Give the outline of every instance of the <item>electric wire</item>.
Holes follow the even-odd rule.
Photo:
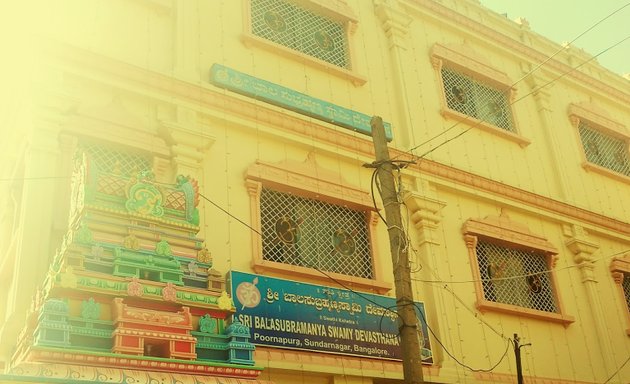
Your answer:
[[[422,321],[429,331],[433,337],[449,356],[459,365],[473,372],[490,372],[497,368],[505,358],[509,350],[509,347],[512,342],[512,338],[507,340],[506,349],[501,357],[491,368],[485,369],[472,368],[472,367],[458,360],[446,347],[440,340],[429,325],[422,311],[419,310],[415,313],[421,313]],[[414,307],[417,304],[413,303]]]
[[[345,289],[373,304],[385,310],[390,313],[395,314],[400,320],[401,318],[398,312],[391,309],[376,302],[360,292],[356,291],[337,279],[313,265],[306,265],[309,267],[314,269],[327,278]],[[474,372],[488,372],[496,368],[506,356],[508,347],[500,360],[490,370],[484,369],[475,369],[461,362],[450,353],[444,345],[437,337],[433,331],[428,325],[424,316],[424,315],[416,303],[404,304],[407,305],[413,305],[417,308],[421,315],[424,323],[429,331],[435,339],[442,347],[451,358],[463,367],[469,369]],[[260,232],[215,203],[209,199],[204,194],[199,193],[200,197],[209,202],[223,212],[247,227],[254,232],[262,236]],[[379,329],[384,338],[395,338],[400,336],[400,329],[397,334],[387,335],[382,330],[382,322],[385,316],[383,312],[379,324]]]
[[[554,271],[558,271],[565,270],[573,268],[580,267],[578,264],[574,264],[563,267],[545,270],[540,272],[504,277],[482,279],[460,280],[449,281],[439,280],[426,280],[422,279],[412,278],[412,280],[417,281],[428,283],[451,284],[470,283],[483,282],[500,281],[524,278],[543,274],[550,273]],[[625,249],[625,250],[617,252],[613,254],[602,256],[598,258],[592,260],[593,263],[627,253],[630,253],[630,249]]]
[[[488,369],[480,369],[474,368],[460,361],[446,347],[442,341],[438,338],[436,334],[428,324],[423,312],[415,302],[409,303],[397,304],[397,308],[399,306],[413,305],[416,310],[416,319],[421,325],[424,324],[433,337],[445,351],[455,362],[461,366],[474,372],[489,372],[495,369],[504,359],[509,349],[510,339],[507,340],[506,350],[503,355],[495,365]],[[391,159],[390,161],[385,161],[377,162],[375,171],[373,172],[381,171],[382,166],[387,163],[391,163]],[[402,184],[399,177],[399,187],[396,194],[399,205],[400,203],[400,195],[402,191]],[[401,228],[396,227],[402,232],[406,239],[408,239],[408,234]],[[398,171],[400,177],[400,167],[395,167]],[[377,189],[381,195],[381,188],[377,188]],[[411,326],[403,323],[401,326]],[[417,316],[419,312],[422,320]],[[491,327],[494,332],[498,334],[498,332]],[[399,316],[402,323],[402,317]],[[505,339],[503,335],[500,336]]]
[[[513,83],[502,93],[505,95],[509,92],[511,88],[522,81],[536,71],[553,58],[566,49],[574,42],[603,22],[626,7],[630,5],[630,1],[614,11],[588,28],[564,46],[563,46],[546,59]],[[414,156],[413,151],[439,137],[458,126],[461,122],[456,122],[455,124],[426,140],[404,152],[397,155],[392,159],[395,159],[407,153]],[[620,44],[627,39],[627,38],[608,48],[587,60],[577,67],[566,72],[556,79],[552,80],[552,82],[559,79],[602,54]],[[455,138],[460,136],[472,128],[480,124],[487,115],[485,115],[472,126],[462,133],[456,136]],[[542,88],[540,87],[513,102],[508,104],[511,106],[517,101],[536,92]],[[425,153],[418,158],[422,158],[429,153]],[[438,145],[438,147],[443,145],[446,143]],[[549,83],[543,86],[549,85]],[[451,139],[446,142],[453,140]]]
[[[336,279],[316,266],[307,264],[308,267],[314,269],[327,278],[332,281],[336,284],[369,302],[390,312],[399,316],[397,312],[393,311],[369,298],[361,293],[354,290],[342,282]],[[262,236],[262,233],[245,222],[237,217],[233,215],[228,211],[199,192],[199,196],[201,197],[229,216],[236,220],[245,226],[258,235]],[[383,313],[382,317],[386,316]],[[398,335],[394,336],[398,338]]]
[[[459,125],[459,121],[446,130],[443,131],[427,141],[422,143],[411,149],[401,153],[394,157],[394,159],[405,154],[409,154],[414,157],[416,161],[420,160],[429,154],[457,138],[463,135],[484,122],[484,118],[488,116],[490,112],[486,112],[481,118],[477,118],[477,121],[465,130],[455,136],[440,143],[419,156],[413,154],[412,151],[440,136]],[[547,86],[555,82],[593,60],[602,54],[630,39],[630,35],[612,45],[578,65],[563,73],[519,98],[509,103],[508,106],[511,106],[518,102],[535,93]]]
[[[620,372],[630,360],[630,355],[623,364],[602,384],[607,384],[610,380]]]
[[[239,222],[247,227],[254,232],[261,236],[262,236],[262,233],[245,222],[239,218],[233,215],[228,211],[202,194],[198,192],[199,196],[216,207],[217,208],[226,214]]]

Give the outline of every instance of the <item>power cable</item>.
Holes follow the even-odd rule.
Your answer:
[[[414,303],[409,305],[413,305],[419,310],[415,313],[420,313],[422,323],[426,326],[428,330],[436,341],[453,360],[459,365],[473,372],[490,372],[494,370],[505,358],[509,350],[509,347],[512,342],[512,340],[508,338],[507,340],[506,349],[502,356],[491,368],[485,369],[472,368],[472,367],[460,361],[450,352],[437,336],[428,323],[422,311],[418,308],[416,303]]]
[[[237,217],[233,215],[228,211],[217,204],[202,194],[198,192],[199,196],[201,197],[229,216],[236,220],[247,227],[251,230],[256,233],[262,237],[262,233],[257,230]]]
[[[410,152],[438,137],[459,125],[459,121],[446,130],[436,135],[430,139],[405,152],[398,154],[394,159],[408,153],[415,158],[416,161],[420,160],[432,152],[455,139],[463,135],[484,122],[484,119],[492,112],[488,111],[483,115],[472,125],[457,135],[442,142],[419,156],[414,155],[414,154]],[[593,60],[602,54],[630,39],[630,35],[612,45],[578,65],[563,73],[519,98],[509,103],[508,106],[511,106],[529,96],[539,91],[543,88],[555,82]]]
[[[623,364],[602,384],[607,384],[613,377],[619,373],[630,360],[630,355]]]
[[[309,267],[314,269],[327,278],[343,288],[371,303],[400,318],[400,316],[397,311],[395,311],[376,302],[360,292],[358,292],[349,287],[345,284],[331,276],[317,267],[312,265],[306,265]],[[433,331],[428,325],[422,311],[418,308],[416,303],[406,304],[407,305],[413,305],[417,308],[421,315],[424,323],[437,342],[442,346],[447,354],[455,361],[462,366],[474,372],[488,372],[494,369],[502,362],[506,355],[509,348],[509,342],[503,357],[490,369],[475,369],[461,362],[450,353],[444,345],[437,337]],[[254,232],[262,236],[260,232],[215,203],[209,199],[204,194],[199,193],[200,197],[207,201],[228,215],[247,227]],[[382,331],[382,322],[385,316],[385,311],[381,316],[379,323],[379,329],[384,338],[395,338],[400,336],[400,329],[396,335],[395,333],[393,336],[387,335]]]
[[[630,5],[630,1],[598,21],[563,46],[516,81],[511,84],[503,93],[504,97],[508,93],[510,89],[522,81],[540,68],[560,53],[567,49],[569,46],[587,33],[606,20]],[[396,159],[406,153],[415,156],[412,152],[416,149],[428,143],[458,126],[461,122],[457,122],[450,127],[402,153],[397,155],[392,159]],[[626,40],[626,39],[606,49],[590,59],[581,64],[577,67],[570,70],[562,75],[554,81],[562,77],[576,69],[612,48]],[[465,131],[466,132],[471,128],[480,124],[489,112],[487,112],[477,123]],[[520,98],[519,100],[537,91],[542,87],[537,89]],[[517,101],[515,101],[507,105],[512,105]],[[421,157],[426,156],[424,153]]]
[[[580,266],[575,264],[563,267],[552,269],[545,270],[540,272],[504,277],[481,279],[463,280],[455,281],[433,280],[427,280],[411,278],[413,280],[427,283],[448,284],[473,283],[480,282],[502,281],[515,279],[519,279],[553,272],[554,271],[559,271],[578,267]],[[630,249],[625,249],[625,250],[609,255],[599,257],[599,258],[592,260],[593,263],[606,259],[607,259],[626,253],[630,252]]]
[[[340,281],[334,278],[327,273],[323,271],[316,266],[308,264],[306,266],[314,269],[327,278],[332,281],[336,284],[358,296],[371,303],[386,310],[387,311],[399,316],[396,311],[392,311],[388,308],[372,300],[368,297],[359,292],[356,291],[346,285]],[[207,201],[226,214],[239,222],[244,225],[252,231],[262,237],[262,233],[232,214],[231,213],[214,202],[201,193],[198,193],[200,197]],[[381,323],[384,316],[385,316],[385,312],[381,317]],[[388,337],[382,332],[382,328],[381,327],[381,331],[384,337]],[[399,335],[394,336],[398,337]]]

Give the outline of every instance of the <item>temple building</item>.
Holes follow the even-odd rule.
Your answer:
[[[4,75],[0,112],[0,383],[321,384],[390,384],[403,382],[402,349],[395,286],[398,256],[408,252],[417,334],[425,383],[514,383],[518,375],[515,339],[520,341],[519,363],[525,383],[581,384],[628,383],[630,376],[630,81],[602,67],[594,56],[571,46],[562,46],[536,33],[523,18],[513,21],[484,7],[478,0],[61,0],[53,2],[15,2]],[[381,117],[391,159],[402,226],[387,225],[372,134],[373,115]],[[390,232],[400,234],[401,246],[390,249]]]

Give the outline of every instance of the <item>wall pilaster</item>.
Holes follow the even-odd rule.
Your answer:
[[[613,351],[608,332],[608,328],[606,319],[597,286],[598,282],[595,272],[595,252],[599,249],[598,245],[590,240],[586,231],[581,226],[575,225],[566,226],[564,228],[565,236],[569,238],[565,241],[565,246],[573,253],[573,260],[580,272],[581,279],[589,305],[590,313],[592,317],[600,350],[600,355],[603,363],[604,371],[600,373],[604,376],[615,369],[612,365],[613,359]]]
[[[416,251],[410,252],[410,258],[413,262],[412,267],[415,276],[420,280],[435,280],[439,275],[435,269],[434,259],[440,250],[441,242],[441,229],[440,225],[442,218],[440,212],[447,204],[437,199],[435,191],[428,183],[421,183],[421,192],[414,191],[406,193],[404,197],[405,206],[409,209],[410,220],[413,225],[415,242],[409,246]],[[416,291],[415,300],[424,302],[427,321],[437,336],[441,338],[440,320],[445,313],[444,295],[436,291],[433,284],[425,283],[415,283]],[[453,363],[446,361],[447,357],[439,347],[437,341],[431,340],[434,353],[434,363],[448,369]]]
[[[398,119],[400,127],[399,133],[402,147],[407,147],[411,145],[412,131],[412,123],[410,117],[410,106],[408,101],[404,68],[408,67],[409,57],[408,47],[409,41],[409,27],[413,19],[408,15],[399,7],[395,1],[377,1],[375,12],[388,39],[390,53],[394,79],[397,89],[396,95],[398,110]]]
[[[214,136],[204,132],[204,128],[197,122],[197,112],[187,108],[181,107],[177,107],[176,119],[172,120],[161,120],[161,126],[159,130],[160,135],[167,143],[170,147],[172,158],[172,163],[175,175],[179,175],[190,176],[196,179],[200,179],[202,175],[202,163],[205,156],[205,152],[211,147],[215,140]]]

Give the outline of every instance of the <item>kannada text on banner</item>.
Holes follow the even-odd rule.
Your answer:
[[[232,293],[237,311],[236,315],[239,321],[250,328],[252,342],[259,345],[289,348],[391,359],[402,359],[400,340],[397,332],[398,328],[395,299],[388,297],[363,293],[359,294],[352,291],[232,271],[230,275]],[[432,363],[432,356],[426,326],[420,319],[421,329],[422,359],[424,363]],[[424,311],[423,303],[416,303],[417,311]]]

